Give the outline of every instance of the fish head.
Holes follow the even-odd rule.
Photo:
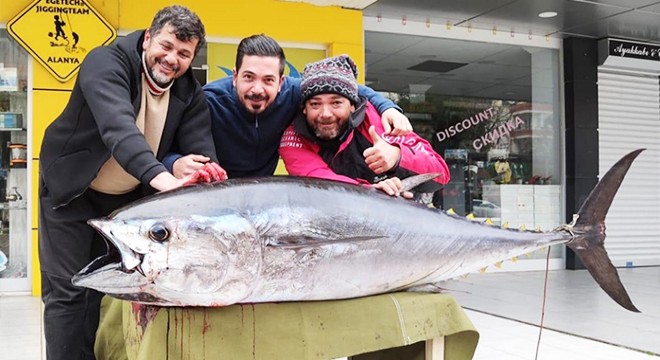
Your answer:
[[[150,304],[165,305],[222,305],[236,302],[248,292],[249,279],[257,270],[253,256],[259,250],[249,239],[253,238],[251,227],[240,218],[232,217],[213,218],[202,216],[189,216],[185,217],[123,219],[106,218],[89,220],[89,224],[102,234],[108,244],[108,253],[96,259],[73,277],[74,285],[92,288],[118,298]],[[236,267],[237,263],[252,263],[244,268]],[[249,246],[251,250],[246,252],[240,250]],[[236,278],[244,280],[237,283]],[[229,228],[222,224],[231,224]]]

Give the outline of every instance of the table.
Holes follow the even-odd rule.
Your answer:
[[[142,305],[107,297],[103,299],[101,320],[97,334],[96,353],[98,360],[147,360],[158,359],[177,360],[209,359],[295,360],[349,358],[355,360],[424,359],[424,341],[435,338],[436,350],[444,348],[444,358],[448,360],[467,360],[472,358],[478,341],[478,333],[454,298],[450,295],[400,292],[346,300],[253,304],[239,304],[221,308],[175,307],[159,307]]]

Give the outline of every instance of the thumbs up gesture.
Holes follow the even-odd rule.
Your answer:
[[[374,126],[369,127],[369,134],[373,142],[373,146],[364,150],[363,156],[368,167],[376,174],[381,174],[390,170],[396,166],[400,159],[400,147],[389,144],[377,134]]]

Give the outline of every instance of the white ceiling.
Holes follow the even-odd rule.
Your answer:
[[[490,29],[494,27],[501,29],[515,28],[518,32],[525,33],[530,29],[533,33],[563,38],[569,36],[574,36],[598,39],[608,37],[614,37],[634,40],[655,42],[660,41],[660,1],[655,0],[482,0],[379,0],[364,9],[364,16],[381,16],[385,18],[400,19],[404,16],[411,21],[424,22],[428,20],[436,24],[444,24],[448,21],[454,26],[466,26],[470,24],[475,28]],[[551,10],[556,11],[558,16],[548,19],[543,19],[536,16],[541,12]]]
[[[555,85],[552,79],[557,77],[557,67],[553,71],[552,64],[557,65],[559,51],[550,49],[540,49],[533,55],[527,49],[518,46],[415,36],[367,31],[365,35],[366,61],[366,76],[367,84],[376,90],[404,93],[409,93],[410,84],[419,84],[430,85],[425,94],[435,94],[531,101],[533,95],[536,101],[553,101],[552,93],[548,93]],[[462,63],[466,65],[444,73],[410,70],[411,66],[417,65],[428,60]],[[534,80],[534,94],[532,90],[532,76]]]
[[[430,86],[426,93],[529,101],[536,100],[550,101],[557,96],[551,89],[557,88],[558,74],[553,74],[549,65],[554,64],[558,68],[558,52],[554,50],[527,48],[521,46],[456,40],[372,31],[365,31],[366,82],[377,91],[409,92],[411,83]],[[455,28],[467,27],[489,31],[495,28],[525,34],[529,33],[555,39],[576,37],[596,40],[609,37],[646,42],[660,42],[660,1],[654,0],[476,0],[379,0],[363,10],[365,18],[393,19],[399,21],[439,24],[449,24]],[[428,60],[466,63],[466,65],[446,73],[415,71],[408,68]],[[538,18],[538,12],[554,10],[559,15],[549,19]]]

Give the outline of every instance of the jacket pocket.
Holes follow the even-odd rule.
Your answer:
[[[64,205],[77,196],[83,193],[90,181],[90,173],[94,171],[95,167],[90,156],[91,152],[88,148],[76,152],[60,156],[47,166],[42,175],[46,188],[54,206]]]

